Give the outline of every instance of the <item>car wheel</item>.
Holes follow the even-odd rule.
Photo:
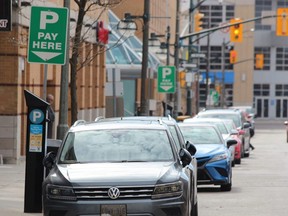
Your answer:
[[[221,189],[220,187],[221,191],[231,191],[232,185],[232,183],[227,183],[229,184],[221,185]]]
[[[235,164],[241,164],[241,158],[237,159],[235,159]]]
[[[198,202],[195,204],[194,204],[191,214],[191,216],[198,216]]]
[[[232,162],[232,167],[235,167],[235,158]]]
[[[242,143],[241,154],[241,158],[245,158],[244,157],[245,149],[244,151],[245,147],[244,149],[244,144],[242,140],[243,145]]]

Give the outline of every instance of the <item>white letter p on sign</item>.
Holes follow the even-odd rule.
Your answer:
[[[46,29],[46,24],[53,24],[57,22],[59,18],[58,14],[54,12],[48,11],[41,11],[41,13],[40,18],[41,16],[40,25],[40,29]]]
[[[33,122],[37,122],[37,118],[38,119],[42,117],[42,113],[38,111],[34,111],[33,114]]]
[[[162,77],[164,79],[166,79],[166,76],[168,76],[172,74],[172,72],[171,68],[163,68]]]

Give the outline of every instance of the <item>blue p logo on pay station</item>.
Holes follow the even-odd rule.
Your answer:
[[[44,112],[43,114],[42,110],[38,109],[35,109],[31,111],[29,115],[29,120],[34,124],[41,124],[43,122],[44,118]]]

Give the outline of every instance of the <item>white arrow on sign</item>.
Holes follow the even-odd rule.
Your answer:
[[[40,58],[45,61],[47,61],[64,53],[45,52],[31,51]]]
[[[163,90],[167,91],[172,88],[174,87],[172,86],[160,86],[160,88],[165,89]]]

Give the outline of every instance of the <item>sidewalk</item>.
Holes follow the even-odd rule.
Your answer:
[[[25,163],[21,163],[20,165],[8,164],[0,165],[0,215],[7,216],[39,216],[43,214],[39,213],[24,213],[24,209],[25,177]]]

